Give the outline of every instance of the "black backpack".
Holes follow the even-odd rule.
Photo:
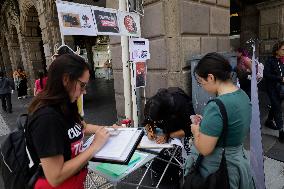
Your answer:
[[[39,161],[35,162],[35,154],[33,149],[30,144],[31,140],[27,131],[29,122],[27,114],[23,114],[18,117],[17,122],[17,129],[10,133],[5,140],[1,145],[0,150],[1,155],[0,164],[0,172],[4,182],[5,189],[28,189],[33,188],[33,185],[37,179],[40,173],[41,168],[39,164]]]

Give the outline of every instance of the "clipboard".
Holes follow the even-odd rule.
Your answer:
[[[119,164],[124,164],[124,165],[128,164],[135,151],[141,140],[144,134],[144,133],[143,129],[135,128],[118,128],[119,132],[119,134],[114,136],[110,136],[109,140],[107,142],[102,148],[102,149],[94,154],[92,159],[89,161],[100,162],[112,163]],[[94,134],[85,142],[83,146],[83,150],[87,148],[92,142],[94,138]]]

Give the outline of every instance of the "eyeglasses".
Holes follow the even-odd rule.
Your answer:
[[[77,79],[77,80],[80,84],[81,91],[85,91],[88,83],[86,82],[82,82],[81,80]]]

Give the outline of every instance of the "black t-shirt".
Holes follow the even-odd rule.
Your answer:
[[[64,161],[69,160],[77,155],[82,151],[84,133],[83,135],[83,126],[80,124],[75,122],[71,117],[67,119],[64,117],[63,113],[59,111],[59,108],[51,107],[45,107],[36,111],[32,116],[37,116],[33,122],[29,125],[29,129],[31,136],[32,142],[38,157],[41,158],[50,157],[58,155],[64,155]]]

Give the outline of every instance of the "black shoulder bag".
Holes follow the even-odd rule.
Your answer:
[[[203,155],[199,154],[198,158],[194,164],[190,169],[188,174],[185,179],[185,182],[183,186],[183,189],[230,189],[229,180],[225,153],[226,139],[228,127],[228,119],[226,110],[224,105],[221,100],[217,99],[215,99],[208,102],[214,101],[219,107],[223,120],[223,126],[222,135],[221,135],[223,139],[223,149],[221,162],[218,170],[215,172],[211,174],[206,178],[202,177],[199,170],[203,157]]]

